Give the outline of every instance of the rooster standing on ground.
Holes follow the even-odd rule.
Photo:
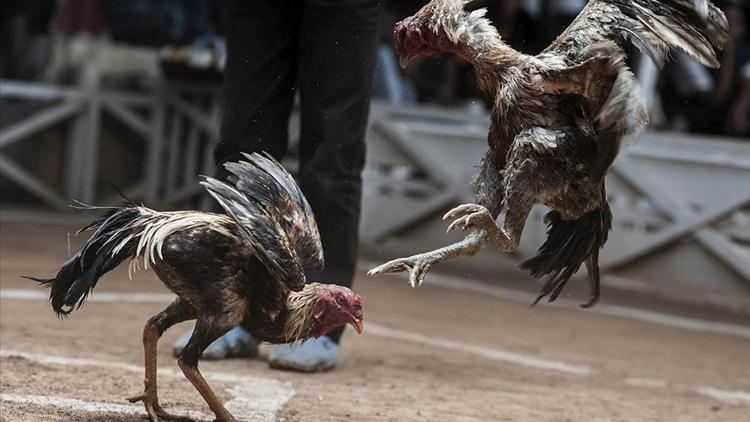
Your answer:
[[[447,231],[459,228],[470,231],[462,241],[434,251],[392,261],[371,270],[370,274],[409,271],[412,286],[420,285],[432,265],[454,257],[475,254],[489,239],[500,251],[509,252],[517,247],[529,212],[536,202],[552,208],[545,218],[548,225],[548,237],[536,256],[521,264],[536,277],[549,276],[537,300],[547,296],[551,302],[559,295],[568,280],[584,262],[588,271],[591,293],[586,307],[595,304],[599,296],[598,251],[606,242],[612,219],[605,192],[605,176],[615,158],[624,139],[635,135],[647,124],[647,117],[634,76],[625,64],[624,43],[632,39],[660,65],[671,48],[683,51],[709,67],[719,67],[716,52],[728,38],[727,22],[723,13],[707,0],[591,0],[567,30],[539,55],[531,56],[517,52],[503,42],[497,31],[484,16],[485,9],[468,12],[463,9],[465,0],[433,0],[414,15],[398,23],[394,31],[396,50],[403,65],[414,57],[449,51],[474,64],[479,88],[493,100],[492,118],[488,137],[489,149],[474,180],[477,203],[458,206],[445,215],[444,219],[456,218]],[[501,213],[504,217],[502,225],[495,223]]]
[[[156,369],[157,341],[165,330],[182,321],[197,319],[195,329],[178,362],[184,374],[199,392],[220,421],[234,420],[200,374],[197,366],[199,357],[207,346],[230,329],[240,324],[259,341],[286,343],[320,336],[337,327],[350,323],[361,334],[363,313],[361,298],[346,287],[314,283],[306,284],[302,264],[319,268],[323,267],[323,253],[316,223],[308,203],[290,175],[272,158],[255,154],[245,155],[247,162],[224,164],[235,187],[208,177],[201,182],[229,215],[193,211],[159,212],[133,204],[111,209],[105,217],[86,228],[95,232],[78,253],[68,260],[53,279],[34,279],[51,288],[50,301],[55,312],[62,317],[82,305],[100,277],[128,258],[135,267],[152,265],[160,280],[178,296],[166,309],[148,320],[143,332],[145,363],[145,389],[142,395],[128,399],[132,402],[143,401],[151,421],[176,418],[160,408],[157,396]]]

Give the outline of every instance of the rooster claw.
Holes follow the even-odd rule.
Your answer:
[[[190,418],[171,414],[165,411],[159,404],[155,393],[144,392],[144,393],[138,396],[127,398],[130,403],[135,403],[139,401],[143,402],[150,421],[152,422],[165,421],[193,421]]]
[[[490,230],[497,227],[494,219],[488,210],[483,206],[472,204],[467,204],[455,208],[447,213],[444,217],[450,218],[462,215],[454,221],[448,226],[447,231],[449,233],[459,228],[464,231],[472,227],[482,228]]]
[[[408,271],[409,267],[408,262],[406,258],[401,258],[392,260],[374,268],[368,271],[367,275],[378,275]]]
[[[376,275],[400,272],[409,271],[409,283],[414,289],[422,284],[425,276],[431,267],[432,261],[425,259],[418,255],[406,258],[401,258],[390,261],[368,271],[368,275]]]
[[[468,228],[469,224],[469,216],[464,216],[452,222],[448,227],[445,233],[449,233],[461,227],[462,230],[466,230]]]
[[[461,216],[473,213],[479,212],[486,208],[480,205],[470,203],[466,204],[460,205],[448,211],[442,218],[444,220],[452,219]]]

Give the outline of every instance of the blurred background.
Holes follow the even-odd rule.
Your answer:
[[[73,199],[93,204],[116,203],[115,186],[131,198],[160,209],[208,208],[210,201],[196,181],[199,174],[214,174],[210,151],[218,138],[224,46],[218,0],[5,0],[1,3],[0,80],[0,165],[3,220],[87,219],[68,207]],[[640,292],[651,298],[714,306],[750,315],[750,49],[747,1],[719,0],[731,26],[731,40],[721,55],[721,69],[709,70],[679,53],[661,71],[633,47],[629,63],[639,77],[651,116],[651,127],[641,138],[627,146],[608,180],[616,227],[604,252],[605,284],[624,292]],[[369,133],[362,225],[363,258],[371,262],[433,248],[451,241],[439,216],[456,204],[473,201],[469,179],[485,149],[489,108],[476,88],[471,66],[455,57],[441,56],[416,61],[402,71],[393,54],[391,31],[395,22],[415,12],[425,1],[385,0]],[[489,0],[472,2],[468,8],[487,7],[489,17],[510,46],[527,53],[538,53],[555,38],[585,5],[585,0]],[[441,268],[492,283],[537,288],[516,267],[519,260],[532,254],[545,238],[541,207],[532,214],[519,251],[507,257],[487,249],[479,257],[454,261]],[[289,124],[293,145],[299,131],[296,117]],[[286,164],[295,168],[293,153]]]
[[[629,50],[629,63],[639,78],[652,125],[621,152],[607,181],[615,225],[602,255],[602,301],[590,310],[579,309],[589,293],[585,277],[574,278],[556,303],[529,307],[542,284],[517,268],[521,260],[532,255],[545,239],[542,206],[531,212],[518,251],[502,255],[490,246],[473,257],[448,261],[432,269],[421,289],[410,289],[403,277],[367,277],[363,272],[387,260],[436,248],[457,240],[461,234],[446,234],[441,216],[455,205],[474,201],[470,180],[487,148],[488,108],[475,86],[471,65],[448,55],[422,59],[401,70],[394,55],[391,33],[395,22],[415,12],[426,1],[385,0],[368,133],[358,270],[353,288],[366,298],[366,334],[345,333],[340,364],[335,371],[311,376],[271,370],[261,359],[236,359],[200,362],[213,386],[242,419],[270,421],[593,421],[747,421],[750,407],[750,31],[747,1],[714,0],[728,16],[732,37],[720,57],[721,69],[711,71],[679,53],[660,71],[634,47]],[[117,190],[155,210],[211,209],[211,200],[198,183],[198,174],[215,174],[212,151],[219,138],[225,48],[217,0],[1,0],[0,13],[0,421],[143,421],[143,407],[125,403],[124,396],[142,389],[140,334],[144,320],[174,298],[149,271],[130,276],[125,266],[107,275],[82,312],[65,321],[56,320],[49,309],[47,292],[21,275],[51,275],[84,238],[71,235],[94,217],[69,206],[76,200],[95,205],[120,204]],[[525,53],[537,53],[558,35],[585,4],[585,0],[477,0],[467,8],[488,7],[488,16],[508,43]],[[175,371],[170,346],[191,322],[165,332],[159,352],[161,398],[168,411],[208,412],[200,397]],[[284,164],[295,172],[300,119],[296,111],[290,120],[291,152]]]

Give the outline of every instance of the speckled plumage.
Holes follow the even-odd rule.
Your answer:
[[[225,168],[230,174],[229,179],[235,186],[207,177],[201,182],[207,190],[238,224],[239,232],[258,258],[264,263],[268,270],[294,290],[299,290],[305,285],[304,265],[320,269],[324,266],[323,248],[314,215],[307,201],[290,174],[270,157],[258,154],[243,154],[247,161],[225,163]]]
[[[598,251],[606,240],[611,224],[611,214],[606,200],[605,177],[625,139],[639,133],[647,123],[647,117],[634,76],[625,64],[624,43],[632,39],[660,65],[670,49],[680,49],[707,66],[718,67],[716,52],[728,38],[726,19],[721,11],[707,0],[592,0],[564,33],[539,55],[531,56],[517,52],[505,44],[481,11],[466,12],[463,0],[433,0],[414,15],[397,24],[394,33],[397,53],[404,64],[414,57],[449,51],[474,64],[479,88],[491,99],[493,105],[488,139],[489,149],[474,180],[477,203],[460,206],[447,213],[445,218],[455,218],[448,231],[458,228],[471,231],[463,241],[434,251],[392,261],[371,270],[370,274],[409,271],[411,285],[419,285],[431,266],[446,259],[475,253],[489,240],[506,253],[517,247],[527,216],[534,204],[541,203],[553,209],[546,218],[549,226],[548,238],[536,256],[521,265],[537,277],[549,276],[539,298],[547,296],[554,301],[570,277],[584,262],[589,270],[591,297],[586,306],[592,306],[598,300]],[[504,220],[498,225],[495,221],[501,214]]]
[[[66,261],[53,279],[33,279],[50,288],[50,300],[54,311],[60,316],[65,316],[82,305],[101,277],[127,259],[131,259],[131,268],[151,266],[160,279],[178,297],[164,311],[152,317],[146,325],[143,336],[146,373],[144,393],[129,400],[143,402],[152,421],[171,418],[159,405],[156,393],[156,343],[163,332],[178,322],[196,319],[195,329],[178,362],[185,375],[202,395],[220,421],[234,420],[211,390],[196,367],[198,359],[206,347],[234,326],[241,325],[257,340],[275,343],[293,342],[323,335],[333,329],[351,322],[359,333],[362,329],[362,299],[346,287],[315,283],[306,284],[304,266],[323,267],[323,255],[320,238],[313,214],[304,196],[291,177],[280,164],[267,155],[245,155],[246,161],[225,164],[234,186],[205,176],[202,183],[229,215],[191,211],[161,212],[131,203],[121,207],[106,208],[107,214],[84,229],[94,231],[81,250]]]

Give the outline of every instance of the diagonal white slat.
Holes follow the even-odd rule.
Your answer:
[[[707,212],[699,213],[690,213],[683,204],[674,199],[667,189],[661,188],[656,181],[646,178],[638,172],[636,164],[626,156],[619,157],[615,165],[615,172],[642,193],[667,216],[673,220],[673,225],[650,238],[628,253],[606,263],[605,268],[609,268],[626,264],[659,248],[684,235],[693,234],[701,244],[732,268],[750,280],[750,263],[734,255],[725,238],[709,228],[702,227],[726,215],[744,205],[750,203],[750,187],[747,192],[738,192],[733,200]]]
[[[0,130],[0,148],[4,148],[14,143],[22,140],[33,134],[71,117],[80,111],[83,107],[83,103],[74,99],[73,101],[67,101],[61,104],[53,106],[37,112]]]

